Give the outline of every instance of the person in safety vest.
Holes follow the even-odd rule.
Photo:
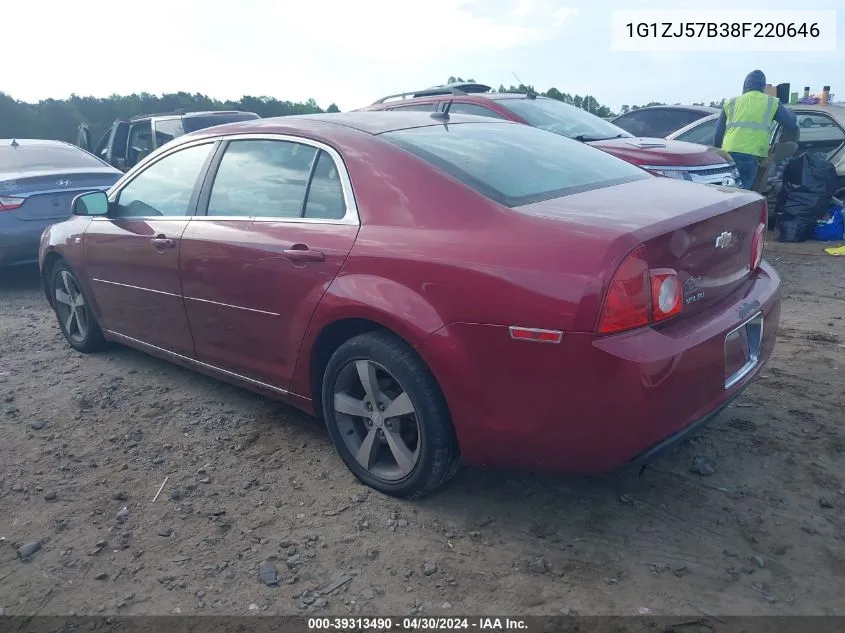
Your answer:
[[[797,129],[798,125],[795,113],[780,103],[776,97],[763,94],[767,79],[762,71],[754,70],[745,78],[742,95],[726,101],[717,123],[714,146],[723,149],[731,154],[740,176],[740,186],[745,189],[751,189],[757,174],[760,159],[768,156],[772,122],[776,121],[787,128]]]

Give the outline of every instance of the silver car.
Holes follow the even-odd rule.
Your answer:
[[[845,199],[845,105],[811,105],[796,104],[788,106],[795,112],[799,124],[796,155],[806,152],[822,152],[835,167],[837,175],[837,179],[835,196],[840,199]],[[677,140],[709,145],[713,144],[719,114],[714,114],[701,119],[667,136],[667,140]],[[774,143],[779,140],[780,126],[773,126]],[[773,169],[769,178],[776,176],[778,171]]]
[[[122,176],[121,172],[93,155],[68,143],[52,140],[14,139],[0,139],[0,266],[37,263],[40,239],[45,227],[70,217],[72,200],[79,193],[98,189],[106,190]]]

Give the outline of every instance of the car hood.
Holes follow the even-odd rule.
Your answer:
[[[634,137],[630,138],[612,139],[592,142],[588,144],[603,150],[631,163],[643,166],[676,167],[690,167],[715,165],[732,162],[728,154],[722,150],[707,146],[693,143],[655,138]]]

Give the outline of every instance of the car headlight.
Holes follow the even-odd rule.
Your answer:
[[[653,174],[654,173],[660,176],[683,180],[690,180],[692,179],[690,175],[687,171],[675,170],[653,170]]]

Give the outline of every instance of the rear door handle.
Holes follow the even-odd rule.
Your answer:
[[[285,256],[293,262],[296,263],[319,262],[325,261],[325,256],[323,252],[312,250],[303,244],[294,244],[291,248],[284,251]]]
[[[167,237],[163,235],[159,235],[155,237],[150,239],[151,244],[157,249],[168,249],[173,248],[175,244],[174,240]]]

